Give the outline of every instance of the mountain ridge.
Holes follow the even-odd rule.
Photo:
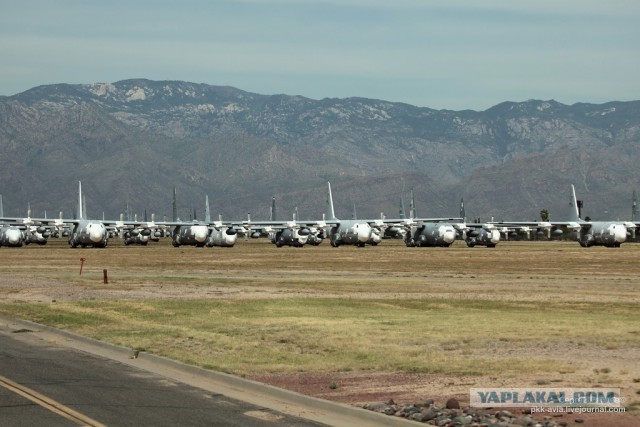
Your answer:
[[[183,219],[194,206],[202,213],[205,193],[212,199],[212,207],[227,217],[239,218],[251,210],[255,217],[267,217],[272,195],[278,198],[279,212],[291,211],[297,206],[308,217],[319,217],[325,210],[326,180],[332,181],[338,217],[348,218],[355,202],[359,216],[397,215],[404,181],[406,206],[409,188],[415,188],[420,215],[457,217],[460,198],[464,198],[468,216],[533,220],[544,207],[553,215],[565,208],[570,183],[575,183],[579,198],[585,199],[586,213],[591,216],[630,217],[631,194],[638,182],[633,169],[640,157],[640,101],[564,105],[552,100],[544,101],[504,102],[483,111],[440,110],[366,98],[327,98],[316,100],[299,96],[255,94],[231,87],[186,82],[133,79],[112,83],[43,85],[9,97],[0,97],[0,159],[12,166],[0,172],[6,212],[24,209],[29,202],[34,210],[74,210],[75,183],[82,179],[89,211],[113,217],[123,211],[127,201],[136,210],[169,215],[172,187],[177,186]]]

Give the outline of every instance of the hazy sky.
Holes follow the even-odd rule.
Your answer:
[[[5,0],[0,11],[0,95],[12,95],[42,84],[113,82],[125,79],[179,80],[216,85],[230,85],[253,93],[301,95],[314,99],[355,96],[381,99],[440,109],[483,110],[503,101],[523,101],[529,99],[553,99],[565,103],[640,100],[640,1],[636,0],[293,0],[148,0]]]

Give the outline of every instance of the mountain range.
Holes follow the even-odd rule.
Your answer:
[[[640,160],[640,101],[565,105],[549,99],[502,103],[483,111],[438,110],[374,99],[356,98],[315,100],[299,96],[254,94],[230,87],[183,82],[134,79],[113,83],[44,85],[0,100],[0,187],[6,216],[24,216],[29,204],[33,216],[73,215],[77,201],[77,182],[82,180],[89,216],[115,218],[127,208],[140,216],[145,211],[171,219],[172,193],[176,187],[180,218],[202,217],[205,195],[209,196],[213,214],[240,220],[250,211],[253,218],[268,219],[271,198],[276,196],[278,217],[288,219],[296,207],[301,218],[319,218],[326,210],[326,181],[331,181],[337,217],[350,219],[355,206],[358,217],[398,216],[402,196],[408,211],[410,188],[415,192],[418,216],[458,216],[460,201],[463,197],[468,218],[537,220],[541,209],[548,209],[552,219],[561,219],[569,204],[569,185],[575,183],[578,198],[584,200],[584,214],[594,219],[630,219],[632,193],[638,186],[637,166]]]

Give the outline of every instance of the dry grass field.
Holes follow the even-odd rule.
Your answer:
[[[326,398],[355,404],[392,398],[398,402],[455,396],[467,401],[470,387],[593,386],[621,387],[626,407],[637,414],[640,397],[640,244],[626,244],[619,248],[582,248],[575,242],[502,242],[495,248],[468,248],[461,241],[448,248],[406,248],[401,241],[385,240],[379,247],[332,247],[276,248],[264,239],[239,242],[234,248],[173,248],[168,240],[146,246],[124,246],[114,238],[106,249],[69,249],[64,239],[54,240],[44,247],[0,248],[0,313],[70,330],[81,334]],[[110,282],[102,284],[105,268]],[[86,259],[80,276],[80,258]]]

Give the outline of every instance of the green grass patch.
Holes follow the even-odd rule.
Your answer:
[[[629,332],[637,329],[640,318],[636,305],[622,303],[520,302],[431,299],[374,300],[334,298],[287,298],[283,299],[251,300],[83,301],[46,304],[0,304],[0,313],[72,331],[123,346],[147,351],[193,364],[241,375],[270,372],[389,371],[461,375],[486,375],[498,371],[504,376],[526,373],[570,371],[563,361],[540,357],[534,353],[524,357],[492,357],[495,350],[550,345],[580,337],[580,343],[638,347],[637,335]]]

